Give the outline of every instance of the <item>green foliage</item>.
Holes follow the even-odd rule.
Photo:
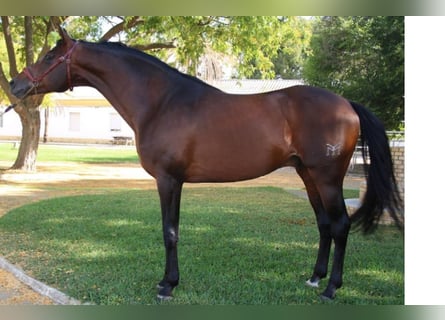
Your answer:
[[[36,59],[48,50],[50,47],[54,46],[58,38],[57,33],[52,33],[48,28],[50,17],[44,16],[36,16],[32,18],[33,38],[33,45],[34,55]],[[10,16],[9,21],[13,36],[16,56],[19,63],[19,71],[25,66],[25,53],[28,49],[25,44],[25,38],[24,17],[20,16]]]
[[[314,26],[314,31],[312,39],[312,53],[305,63],[303,75],[306,82],[313,85],[327,88],[352,100],[370,107],[385,124],[388,130],[398,128],[404,117],[404,17],[384,17],[325,17],[318,19]]]
[[[310,277],[317,253],[318,232],[313,213],[309,203],[277,188],[185,188],[182,203],[179,251],[181,282],[175,293],[175,299],[164,304],[183,305],[208,304],[321,304],[318,294],[321,290],[305,287],[304,282]],[[154,190],[96,190],[102,194],[58,198],[31,204],[12,210],[0,219],[0,254],[20,265],[38,279],[78,299],[105,305],[132,304],[158,304],[155,285],[163,275],[164,254],[158,193]],[[348,242],[345,264],[344,284],[333,304],[404,304],[404,276],[403,237],[394,227],[381,227],[376,234],[365,238],[359,233],[352,233]],[[327,281],[323,279],[321,286],[327,285]]]
[[[281,17],[279,20],[279,26],[275,31],[278,42],[275,51],[270,51],[270,60],[272,63],[273,73],[269,73],[283,79],[302,79],[302,69],[304,61],[310,52],[310,43],[312,32],[312,24],[310,20],[299,17]],[[255,71],[253,77],[261,79],[262,75],[259,71]]]
[[[104,27],[110,26],[107,23],[109,17],[95,16],[82,16],[78,17],[70,17],[66,19],[62,25],[68,32],[73,38],[86,40],[89,41],[98,41],[104,32],[105,32]]]
[[[234,57],[237,62],[237,77],[273,78],[278,72],[274,69],[275,59],[279,59],[281,66],[278,70],[286,77],[297,74],[295,70],[299,66],[290,66],[294,64],[300,65],[302,54],[307,47],[310,33],[309,24],[303,19],[296,17],[257,16],[150,16],[102,17],[80,17],[67,19],[66,26],[69,32],[75,37],[88,39],[93,41],[101,39],[103,35],[111,31],[115,39],[123,42],[130,46],[148,50],[153,54],[164,60],[174,55],[176,66],[190,74],[196,74],[198,66],[203,56],[209,51],[222,53]],[[292,71],[282,71],[288,68]]]

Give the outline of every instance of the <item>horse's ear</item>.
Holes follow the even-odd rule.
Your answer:
[[[68,34],[66,30],[59,25],[58,28],[58,30],[59,34],[64,42],[69,42],[73,40],[71,38]]]

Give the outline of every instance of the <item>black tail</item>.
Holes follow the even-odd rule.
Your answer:
[[[361,206],[351,217],[351,221],[361,227],[364,233],[369,233],[374,231],[385,209],[387,211],[400,229],[403,229],[404,219],[402,200],[398,191],[393,169],[393,164],[387,136],[383,124],[366,108],[353,102],[350,102],[360,119],[361,140],[363,153],[363,157],[365,160],[365,171],[367,183],[367,190]],[[366,164],[367,154],[369,151],[370,165]]]

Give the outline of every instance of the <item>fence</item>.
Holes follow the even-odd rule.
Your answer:
[[[394,131],[387,132],[393,163],[394,173],[402,201],[404,201],[405,181],[405,163],[404,159],[405,153],[405,137],[404,132]],[[350,164],[349,174],[358,174],[359,170],[362,174],[363,172],[362,164],[364,164],[360,142],[359,144],[358,142],[354,155],[351,160],[351,166]],[[349,212],[354,212],[359,204],[362,200],[366,191],[366,183],[364,180],[360,187],[360,201],[350,201],[351,205],[347,207]],[[390,222],[389,218],[385,213],[382,223]],[[366,160],[369,164],[369,159]]]
[[[389,131],[387,133],[390,144],[391,152],[393,163],[394,172],[397,184],[402,200],[404,200],[404,195],[405,187],[404,189],[405,175],[405,158],[404,160],[405,154],[405,135],[404,131]]]

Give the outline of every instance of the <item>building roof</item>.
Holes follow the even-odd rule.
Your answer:
[[[284,80],[280,79],[276,80],[240,80],[235,79],[231,80],[217,80],[208,83],[214,86],[225,92],[235,94],[250,94],[267,92],[281,89],[292,86],[304,84],[302,80]]]

